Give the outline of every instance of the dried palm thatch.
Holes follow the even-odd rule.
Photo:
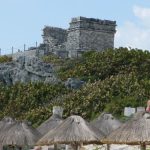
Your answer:
[[[16,122],[13,118],[10,117],[7,117],[3,118],[0,122],[0,134],[1,134],[6,131]],[[3,146],[1,140],[0,143],[0,148],[1,150]]]
[[[2,132],[13,125],[16,121],[12,118],[10,117],[4,117],[0,122],[0,132]]]
[[[109,134],[123,124],[118,120],[111,115],[113,114],[104,113],[102,114],[96,119],[91,122],[91,124],[101,131],[103,131],[106,136],[109,135]]]
[[[44,135],[50,131],[55,128],[60,124],[61,124],[63,120],[62,117],[58,116],[60,115],[54,114],[50,117],[50,118],[40,125],[37,129],[41,134],[42,135]]]
[[[100,138],[101,140],[104,136],[104,134],[94,127],[89,123],[85,121],[82,117],[74,115],[67,118],[67,119],[56,128],[53,131],[49,132],[42,138],[37,142],[37,145],[43,145],[58,144],[75,144],[79,145],[81,143],[85,144],[96,143],[100,143]]]
[[[148,114],[144,112],[139,112],[135,114],[132,119],[127,122],[114,131],[106,138],[102,140],[103,143],[110,144],[120,144],[137,145],[142,145],[143,150],[145,146],[145,145],[150,144],[150,114]]]
[[[27,124],[27,122],[16,121],[10,126],[9,126],[3,130],[0,131],[0,142],[2,146],[7,145],[19,146],[21,147],[26,146],[30,146],[34,145],[41,136],[39,132],[35,129],[31,127],[31,126]]]

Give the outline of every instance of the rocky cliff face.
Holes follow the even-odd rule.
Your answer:
[[[7,85],[11,85],[16,83],[19,82],[25,83],[30,82],[39,82],[52,83],[54,84],[58,82],[59,81],[56,77],[54,73],[54,71],[52,65],[45,63],[40,60],[36,57],[28,57],[22,56],[17,59],[17,60],[7,63],[0,64],[0,82],[1,82]]]

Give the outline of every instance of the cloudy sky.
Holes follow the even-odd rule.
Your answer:
[[[137,6],[136,4],[132,6],[132,12],[135,18],[134,20],[124,20],[122,25],[118,26],[117,33],[116,32],[115,46],[117,47],[122,46],[138,48],[150,50],[150,8],[138,5]]]
[[[68,28],[71,18],[79,16],[90,17],[102,19],[113,20],[117,20],[117,32],[115,38],[115,47],[123,46],[137,48],[146,49],[150,50],[150,41],[149,43],[150,35],[150,0],[0,0],[0,48],[2,49],[2,53],[7,53],[11,52],[11,47],[13,46],[15,50],[19,49],[23,49],[23,45],[26,44],[26,47],[35,46],[36,40],[39,44],[43,41],[41,36],[44,25],[56,26],[57,27]]]

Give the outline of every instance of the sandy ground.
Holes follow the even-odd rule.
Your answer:
[[[140,147],[139,146],[135,146],[121,145],[116,145],[112,144],[110,148],[110,150],[140,150]],[[84,146],[79,150],[107,150],[106,147],[106,145],[100,145],[102,146],[96,145],[86,145],[88,146]],[[53,146],[42,146],[42,150],[54,150]],[[147,146],[147,150],[150,150],[150,146]],[[66,150],[73,150],[71,148],[67,148]],[[61,149],[63,150],[65,149],[63,148]],[[37,148],[33,149],[36,150],[36,149]],[[58,148],[60,149],[62,148]]]
[[[110,150],[140,150],[140,147],[139,146],[135,146],[121,145],[114,145],[114,144],[110,146]],[[86,145],[88,146],[84,146],[85,150],[106,150],[106,145],[99,146],[97,145]],[[148,150],[148,145],[147,148]]]

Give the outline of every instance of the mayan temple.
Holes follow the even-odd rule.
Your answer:
[[[116,30],[116,21],[104,20],[90,18],[80,17],[75,17],[77,18],[72,18],[70,25],[68,29],[63,29],[55,27],[46,26],[43,30],[43,44],[41,44],[41,50],[43,49],[45,50],[44,54],[51,52],[52,52],[62,57],[76,57],[80,56],[83,52],[88,51],[95,50],[99,51],[114,47],[114,37]]]

